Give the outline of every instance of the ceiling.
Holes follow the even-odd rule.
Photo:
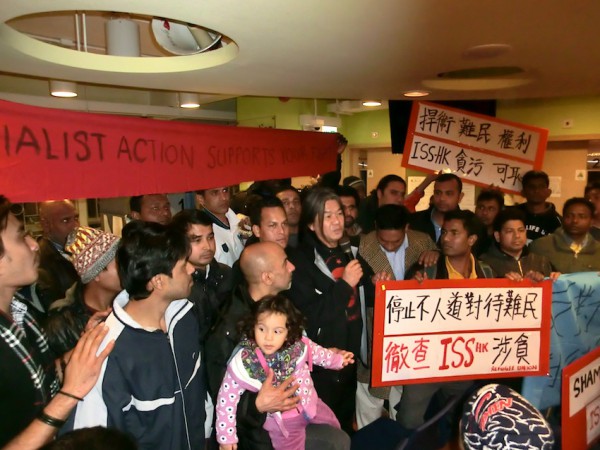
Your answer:
[[[206,109],[224,112],[217,102],[245,95],[349,100],[366,99],[402,99],[405,91],[423,88],[430,91],[429,100],[471,99],[519,99],[600,94],[600,2],[551,0],[545,2],[493,0],[461,0],[450,2],[435,0],[312,0],[292,1],[270,0],[146,0],[142,1],[105,0],[101,2],[89,0],[3,0],[0,12],[0,97],[35,104],[48,96],[47,78],[76,81],[87,86],[87,92],[96,92],[96,102],[139,103],[158,108],[174,107],[154,100],[164,91],[199,92]],[[50,11],[100,11],[89,14],[90,47],[103,48],[102,27],[93,27],[94,16],[106,15],[112,11],[167,18],[200,25],[218,31],[227,37],[222,49],[191,56],[165,56],[147,36],[148,31],[142,27],[143,58],[119,57],[80,52],[44,43],[18,32],[6,22],[32,35],[63,38],[63,43],[75,40],[71,13],[62,15],[66,23],[50,22],[43,18],[15,19],[22,16]],[[490,67],[516,67],[522,70],[513,75],[476,77],[472,71],[452,77],[439,77],[440,73]],[[503,44],[509,49],[496,56],[489,56],[485,51],[469,50],[476,45]],[[511,87],[497,89],[498,84]]]

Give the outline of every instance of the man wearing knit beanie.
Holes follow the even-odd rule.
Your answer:
[[[72,285],[67,291],[64,298],[55,302],[50,306],[49,315],[45,325],[50,347],[55,357],[60,357],[71,350],[75,345],[89,318],[96,312],[109,310],[113,300],[121,290],[121,286],[116,268],[115,255],[120,240],[117,236],[95,229],[87,227],[78,227],[70,233],[66,241],[65,250],[69,252],[71,261],[81,279]]]
[[[555,441],[552,429],[538,410],[519,394],[506,386],[497,384],[490,384],[481,388],[469,397],[464,406],[461,424],[462,443],[465,450],[483,450],[487,449],[518,450],[524,449],[533,450],[552,450]]]

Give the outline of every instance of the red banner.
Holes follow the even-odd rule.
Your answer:
[[[171,193],[231,185],[241,182],[309,175],[327,172],[336,169],[336,134],[296,131],[194,124],[179,122],[77,112],[28,106],[0,100],[0,192],[15,202],[31,202],[51,199],[117,197],[159,192]]]

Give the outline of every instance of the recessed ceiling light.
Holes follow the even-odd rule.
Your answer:
[[[420,90],[414,90],[412,91],[407,91],[402,94],[406,97],[416,98],[417,97],[424,97],[429,95],[430,93],[431,92]]]
[[[367,100],[362,102],[362,105],[368,107],[375,107],[380,106],[382,105],[381,101],[371,100]]]
[[[180,105],[181,108],[194,109],[199,108],[200,106],[198,94],[194,93],[179,93]]]
[[[77,96],[76,83],[72,82],[55,80],[50,80],[50,91],[51,95],[55,97],[66,98],[72,98]]]

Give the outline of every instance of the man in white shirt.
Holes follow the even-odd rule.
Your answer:
[[[230,207],[231,196],[229,187],[218,187],[210,189],[196,191],[196,199],[201,208],[210,216],[214,224],[213,228],[216,246],[215,260],[219,262],[227,265],[231,267],[239,257],[244,247],[244,244],[239,227],[240,223],[240,219]]]

